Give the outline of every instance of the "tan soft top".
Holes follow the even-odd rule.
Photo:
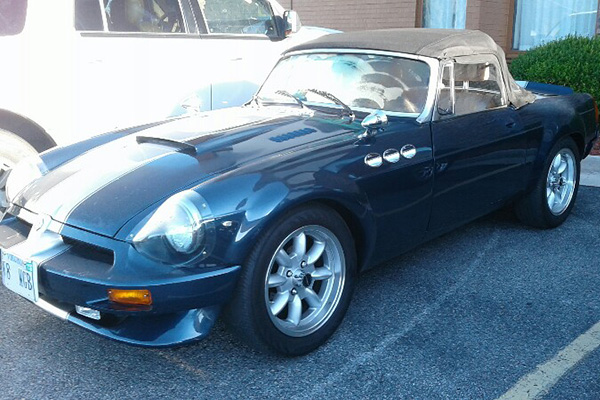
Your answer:
[[[411,28],[407,29],[392,29],[342,33],[323,36],[317,39],[292,48],[288,52],[317,49],[360,49],[406,53],[441,59],[452,59],[465,56],[474,56],[484,54],[495,55],[499,61],[507,86],[507,91],[510,103],[518,108],[534,101],[536,96],[522,88],[515,82],[508,69],[504,52],[491,37],[481,31],[471,30]]]

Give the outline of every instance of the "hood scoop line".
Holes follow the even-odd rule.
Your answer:
[[[151,143],[156,144],[163,145],[175,148],[182,152],[187,153],[193,155],[197,155],[197,150],[195,146],[191,144],[170,139],[148,136],[137,136],[135,141],[139,144],[144,143]]]

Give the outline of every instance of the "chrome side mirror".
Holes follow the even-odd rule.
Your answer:
[[[384,111],[379,110],[375,110],[362,120],[361,125],[367,130],[358,137],[362,139],[372,136],[379,131],[383,130],[384,127],[388,125],[388,118]]]
[[[283,15],[284,23],[284,37],[288,37],[294,33],[298,32],[302,26],[300,19],[297,12],[293,10],[286,10]]]

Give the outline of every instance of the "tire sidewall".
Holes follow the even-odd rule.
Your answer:
[[[36,150],[24,140],[15,134],[0,127],[0,142],[3,146],[0,146],[0,162],[6,162],[9,166],[13,167],[21,160],[26,157],[38,154]]]
[[[541,208],[543,217],[549,227],[556,227],[562,224],[568,217],[575,203],[577,197],[579,186],[581,166],[581,161],[580,152],[574,141],[569,137],[565,137],[560,140],[554,145],[549,154],[544,165],[543,173],[539,183],[539,200],[541,203]],[[553,214],[550,210],[546,196],[546,185],[550,169],[554,159],[557,154],[564,149],[568,149],[574,154],[576,171],[574,191],[570,202],[567,208],[559,215]]]
[[[340,324],[349,305],[354,287],[357,266],[354,245],[350,231],[340,216],[332,210],[318,207],[305,207],[287,215],[283,218],[264,235],[257,245],[255,258],[243,267],[248,269],[250,282],[250,298],[254,305],[251,309],[255,332],[263,343],[286,355],[300,355],[308,353],[318,347],[327,340]],[[280,245],[289,234],[300,228],[309,225],[317,225],[328,229],[337,237],[343,249],[346,267],[346,275],[342,294],[335,310],[326,322],[316,331],[304,337],[291,337],[286,335],[277,328],[271,320],[264,297],[265,283],[265,277],[273,256]]]

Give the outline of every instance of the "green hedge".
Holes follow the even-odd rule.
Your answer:
[[[600,37],[592,38],[570,36],[564,39],[535,48],[513,60],[510,66],[511,73],[516,80],[532,81],[567,86],[578,92],[589,93],[597,99],[600,99]]]

